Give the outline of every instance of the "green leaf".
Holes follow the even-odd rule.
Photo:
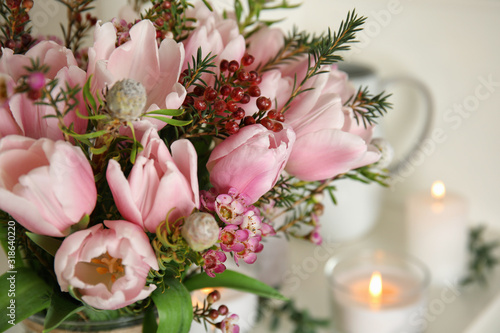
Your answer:
[[[156,319],[156,315],[154,310],[154,306],[149,306],[151,307],[148,307],[145,313],[143,321],[143,332],[157,332],[158,328],[158,324]]]
[[[220,274],[217,274],[215,278],[210,277],[204,273],[199,274],[184,282],[184,286],[190,291],[198,289],[207,288],[225,287],[251,293],[264,297],[273,298],[280,300],[289,300],[282,295],[275,289],[260,281],[253,278],[237,272],[229,270],[227,270]]]
[[[76,312],[82,311],[85,307],[83,304],[70,297],[67,293],[54,292],[51,299],[50,305],[48,309],[44,324],[44,333],[54,329]]]
[[[188,333],[193,319],[193,311],[191,297],[189,292],[182,283],[175,279],[169,278],[171,279],[164,279],[164,282],[168,289],[163,290],[159,288],[152,293],[152,298],[158,310],[159,320],[158,332],[165,333]]]
[[[179,116],[183,114],[184,113],[184,109],[159,109],[161,110],[156,110],[149,112],[145,113],[145,115],[156,114],[167,116]]]
[[[54,256],[61,245],[63,241],[51,237],[37,234],[29,232],[26,232],[26,235],[36,244],[48,253]]]
[[[80,140],[83,139],[87,139],[99,137],[107,133],[107,131],[105,130],[99,130],[101,131],[92,132],[84,134],[71,133],[70,135],[76,139]]]
[[[193,120],[186,121],[188,120],[179,120],[163,117],[157,116],[153,116],[145,115],[145,117],[148,117],[157,119],[162,121],[168,124],[175,126],[185,126],[191,123],[192,121]]]
[[[9,265],[13,265],[17,268],[24,267],[23,258],[22,254],[18,247],[16,246],[17,242],[17,237],[16,228],[21,227],[13,221],[6,219],[1,221],[0,226],[0,243],[5,253],[8,257],[7,260]],[[13,251],[15,256],[9,255],[9,248],[12,253]]]
[[[87,103],[90,104],[90,105],[94,111],[98,108],[97,107],[95,100],[90,91],[90,85],[92,77],[92,74],[86,82],[83,88],[83,96]]]
[[[0,319],[0,331],[4,331],[34,314],[46,309],[50,304],[50,297],[52,293],[52,288],[41,278],[33,271],[27,268],[18,268],[15,273],[9,271],[0,276]]]

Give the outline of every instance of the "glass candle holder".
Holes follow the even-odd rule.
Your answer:
[[[425,265],[412,257],[398,255],[380,250],[375,250],[337,256],[330,259],[325,266],[325,273],[329,285],[334,324],[339,333],[416,333],[422,331],[422,323],[424,310],[427,304],[427,298],[430,275]]]

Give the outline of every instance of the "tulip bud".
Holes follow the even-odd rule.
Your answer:
[[[182,230],[182,235],[189,245],[194,251],[202,251],[209,248],[215,244],[219,237],[219,227],[215,219],[211,214],[198,212],[200,213],[194,213],[186,218]]]
[[[375,165],[380,168],[383,169],[388,167],[392,161],[394,157],[394,150],[391,144],[386,140],[382,138],[374,138],[371,142],[371,144],[375,146],[381,153],[381,155],[380,159]]]
[[[131,121],[135,120],[141,116],[147,101],[147,96],[145,88],[141,83],[131,79],[125,79],[115,83],[111,89],[107,92],[106,99],[108,108],[111,115],[116,118],[125,121]]]

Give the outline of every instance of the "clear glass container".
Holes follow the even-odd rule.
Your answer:
[[[367,250],[358,252],[336,256],[330,259],[325,266],[325,272],[328,283],[334,324],[338,331],[344,333],[412,333],[421,332],[426,328],[425,318],[423,318],[427,304],[430,276],[427,267],[415,258],[379,250]],[[372,277],[377,271],[381,276],[381,288],[369,290]]]

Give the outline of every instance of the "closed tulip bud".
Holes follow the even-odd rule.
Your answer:
[[[125,79],[115,83],[111,89],[107,93],[106,98],[109,111],[112,116],[123,121],[131,121],[135,120],[141,116],[147,101],[147,96],[145,88],[141,83],[131,79]]]
[[[217,242],[219,235],[219,227],[214,217],[209,213],[194,213],[186,218],[182,230],[182,235],[189,245],[194,251],[202,251],[211,247]]]

